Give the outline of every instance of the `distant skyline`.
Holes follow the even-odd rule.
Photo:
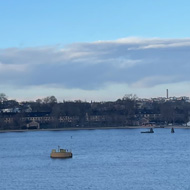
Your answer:
[[[130,0],[98,0],[94,1],[84,0],[79,1],[75,0],[43,0],[39,1],[35,0],[31,1],[25,0],[8,0],[4,1],[0,1],[0,24],[1,28],[0,37],[0,91],[6,94],[10,98],[14,98],[18,100],[33,100],[44,97],[54,95],[60,100],[75,100],[79,99],[83,100],[104,101],[115,100],[122,97],[126,94],[136,94],[139,98],[166,96],[166,89],[169,89],[169,96],[190,96],[190,79],[189,75],[190,65],[190,27],[189,22],[190,14],[189,9],[190,5],[190,1],[186,0],[179,1],[163,0],[156,1]]]

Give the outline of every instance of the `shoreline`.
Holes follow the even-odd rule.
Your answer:
[[[119,127],[80,127],[68,128],[70,127],[66,128],[57,128],[41,129],[26,129],[10,130],[0,130],[0,133],[17,132],[28,132],[45,131],[70,131],[75,130],[73,131],[78,130],[102,130],[109,129],[107,130],[112,129],[142,129],[159,128],[161,129],[165,128],[169,129],[173,128],[178,129],[190,129],[190,127],[186,126],[165,126],[161,127],[157,126],[152,127],[144,126],[121,126]]]

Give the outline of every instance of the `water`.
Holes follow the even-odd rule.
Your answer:
[[[137,190],[190,190],[190,130],[184,129],[176,129],[174,134],[170,134],[170,129],[155,129],[155,134],[141,134],[142,129],[113,129],[109,130],[89,130],[67,131],[51,131],[2,133],[0,135],[0,190],[45,190],[65,190]],[[50,156],[51,149],[55,148],[59,145],[63,148],[72,149],[73,154],[73,158],[69,159],[51,159]]]

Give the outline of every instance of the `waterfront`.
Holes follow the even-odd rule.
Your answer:
[[[105,189],[111,189],[115,190],[119,189],[148,190],[166,190],[181,189],[186,190],[190,189],[189,175],[190,171],[190,130],[186,129],[175,129],[175,133],[171,134],[169,129],[158,129],[154,130],[155,134],[140,134],[146,129],[126,129],[94,130],[51,131],[18,132],[0,133],[0,189],[6,190],[43,189],[51,190],[54,189],[58,190],[65,189],[72,190],[90,189],[94,190]],[[50,158],[51,149],[55,148],[59,145],[63,148],[71,149],[73,153],[73,158],[63,160]]]

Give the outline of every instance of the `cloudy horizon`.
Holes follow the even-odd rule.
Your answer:
[[[66,99],[75,99],[100,101],[113,100],[121,98],[126,94],[135,94],[139,97],[152,97],[165,96],[165,89],[169,89],[170,96],[189,96],[190,94],[188,87],[190,82],[188,75],[190,67],[189,61],[190,38],[181,39],[144,38],[129,37],[116,40],[108,41],[98,41],[85,43],[73,43],[66,46],[50,46],[15,48],[0,48],[0,83],[1,91],[7,94],[9,97],[17,99],[34,99],[39,97],[43,97],[51,95],[55,95],[59,100]]]

